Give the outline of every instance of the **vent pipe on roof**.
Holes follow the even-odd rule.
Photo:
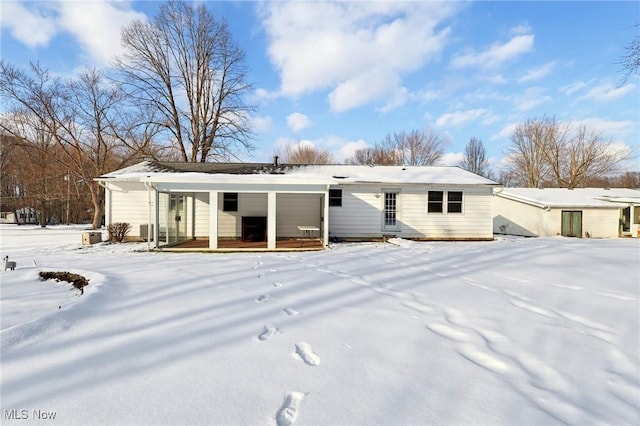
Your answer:
[[[274,155],[273,160],[273,166],[276,167],[278,166],[278,158],[280,158],[276,155]]]

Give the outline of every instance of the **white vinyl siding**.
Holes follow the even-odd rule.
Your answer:
[[[398,218],[398,228],[393,233],[400,237],[432,239],[484,239],[493,237],[492,226],[492,187],[428,187],[424,185],[407,185],[398,190],[398,208],[402,214]],[[330,208],[330,235],[341,238],[378,238],[387,232],[382,231],[384,192],[390,189],[369,185],[343,185],[343,202],[341,208]],[[427,214],[428,190],[443,191],[461,191],[463,195],[463,214]]]
[[[495,195],[494,200],[494,206],[493,231],[497,234],[501,234],[525,236],[538,236],[545,235],[545,226],[544,222],[546,214],[542,208],[510,200]]]
[[[297,226],[314,226],[321,227],[320,220],[321,216],[322,198],[321,194],[277,194],[276,208],[277,210],[276,229],[277,237],[301,237],[301,232]]]
[[[583,238],[585,232],[588,232],[592,238],[618,238],[619,220],[620,209],[583,209],[582,224]]]
[[[329,207],[329,230],[330,236],[345,238],[376,238],[382,235],[381,229],[382,213],[382,200],[381,189],[364,186],[354,185],[346,185],[342,187],[342,207]]]
[[[428,188],[432,190],[445,192],[449,191],[462,192],[463,202],[463,213],[454,213],[432,214],[427,213],[428,197],[426,189],[418,187],[414,187],[403,191],[403,237],[435,239],[478,239],[493,238],[492,223],[492,188],[475,187],[463,188]]]
[[[582,211],[582,233],[581,237],[585,237],[587,231],[592,238],[613,238],[618,237],[619,219],[619,209],[615,208],[610,209],[602,208],[553,208],[548,213],[548,224],[545,236],[553,236],[561,234],[561,212],[564,210]]]
[[[194,234],[196,238],[203,237],[208,237],[209,233],[209,193],[194,193],[195,211],[195,229]]]
[[[111,191],[111,197],[110,204],[111,208],[110,217],[110,223],[125,222],[130,224],[131,228],[127,236],[130,237],[140,237],[140,225],[145,225],[149,223],[149,210],[148,193],[143,184],[137,183],[124,183],[118,183],[118,187]],[[151,222],[155,222],[155,194],[152,190],[151,195],[152,211]]]
[[[528,236],[539,236],[543,237],[561,235],[563,210],[582,211],[582,238],[588,232],[591,238],[614,238],[618,236],[619,217],[620,211],[618,207],[606,208],[574,207],[551,208],[547,211],[543,208],[498,196],[494,197],[495,211],[493,222],[494,233],[501,234]]]
[[[223,192],[218,194],[218,201],[220,208],[218,215],[218,234],[220,238],[231,238],[240,237],[242,233],[242,216],[267,216],[267,193],[238,193],[238,212],[226,212],[222,211],[223,201]]]

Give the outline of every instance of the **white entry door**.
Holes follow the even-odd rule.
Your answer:
[[[385,231],[397,231],[399,228],[398,208],[399,194],[397,191],[384,191],[383,205],[382,230]]]

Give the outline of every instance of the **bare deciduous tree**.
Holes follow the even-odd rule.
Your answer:
[[[427,131],[411,130],[413,131],[395,133],[393,137],[395,148],[399,153],[401,164],[413,166],[431,166],[436,164],[440,159],[444,153],[445,145],[441,138],[433,131],[425,132]]]
[[[582,125],[572,127],[568,124],[559,124],[555,118],[546,118],[532,119],[517,126],[512,136],[507,158],[510,162],[510,172],[519,185],[531,187],[550,186],[571,188],[582,187],[592,180],[619,173],[624,162],[633,158],[633,152],[625,147],[618,147],[611,141],[603,137],[601,133]]]
[[[117,86],[107,82],[100,71],[90,70],[81,73],[78,77],[67,80],[52,77],[49,72],[34,64],[29,73],[18,69],[2,61],[0,65],[0,90],[10,112],[0,124],[5,133],[16,137],[33,151],[32,160],[39,155],[44,155],[43,162],[34,166],[56,170],[60,175],[60,181],[65,175],[69,182],[81,182],[90,195],[93,213],[92,222],[94,228],[100,227],[103,209],[103,190],[93,178],[125,165],[134,157],[153,151],[151,139],[127,139],[138,132],[139,126],[126,127],[131,124],[127,119],[130,109],[126,109],[124,96]],[[49,144],[54,144],[56,149],[52,151]]]
[[[0,92],[7,109],[0,122],[0,128],[5,136],[14,139],[13,161],[20,161],[20,166],[12,168],[13,174],[12,178],[20,185],[13,194],[20,198],[21,207],[33,207],[39,210],[39,224],[45,228],[54,201],[60,197],[54,189],[56,177],[61,182],[66,171],[58,162],[59,150],[54,150],[57,145],[56,138],[60,125],[46,120],[47,116],[62,107],[59,86],[50,84],[53,79],[49,73],[37,65],[32,65],[33,76],[8,64],[4,61],[0,61]]]
[[[400,163],[395,152],[386,150],[377,144],[375,147],[362,148],[355,151],[351,157],[346,160],[346,164],[375,165],[396,165]]]
[[[632,74],[639,74],[640,66],[640,34],[637,34],[625,47],[625,53],[618,63],[622,66],[622,70],[624,74],[618,85],[619,87],[625,85]],[[635,27],[639,29],[640,24],[636,24]]]
[[[460,167],[464,169],[485,177],[490,178],[492,174],[489,168],[489,162],[487,157],[485,148],[481,139],[474,137],[472,137],[466,145],[462,160],[460,163]]]
[[[388,133],[383,140],[371,148],[365,148],[355,151],[353,156],[347,159],[347,163],[357,164],[395,165],[428,166],[435,165],[443,155],[445,146],[441,138],[433,132],[428,132],[416,130],[408,132],[397,132],[392,135]]]
[[[198,162],[235,158],[240,151],[250,151],[254,148],[249,141],[251,133],[249,115],[255,108],[244,103],[243,97],[251,87],[247,82],[244,52],[234,44],[226,22],[216,20],[203,3],[193,7],[183,1],[173,0],[162,5],[158,16],[151,22],[135,21],[123,30],[121,39],[126,51],[123,57],[117,59],[115,64],[132,96],[142,105],[148,106],[155,111],[158,117],[156,121],[167,134],[166,138],[178,150],[183,161]]]
[[[545,153],[546,139],[549,137],[548,132],[550,122],[556,120],[543,117],[538,119],[532,119],[528,120],[524,123],[517,125],[510,139],[512,144],[507,148],[507,160],[510,164],[509,170],[509,174],[519,185],[527,187],[541,187],[548,174],[548,167]]]
[[[330,164],[335,162],[335,158],[333,154],[326,150],[307,143],[300,143],[296,145],[288,145],[282,149],[276,150],[275,155],[279,157],[283,163],[296,164]]]
[[[572,188],[585,186],[589,179],[615,174],[621,171],[621,165],[632,157],[632,152],[625,147],[616,147],[612,141],[604,138],[602,133],[589,128],[584,125],[579,125],[565,142],[565,148],[559,152],[564,152],[559,162],[560,167],[557,171],[552,167],[553,174],[556,186]]]

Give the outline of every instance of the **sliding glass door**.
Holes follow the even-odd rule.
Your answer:
[[[159,193],[159,239],[160,245],[175,245],[193,239],[193,209],[194,203],[192,194],[168,193]]]

